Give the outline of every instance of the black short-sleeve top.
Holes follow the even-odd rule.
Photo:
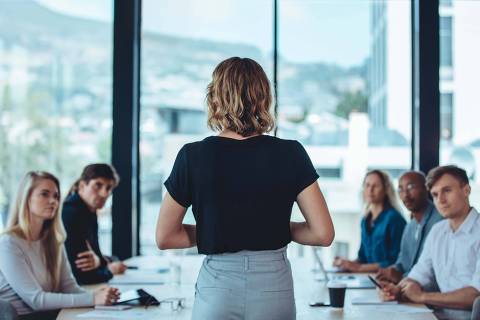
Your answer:
[[[286,245],[291,241],[290,220],[293,203],[301,191],[316,181],[318,176],[306,151],[298,141],[286,140],[266,135],[261,135],[241,140],[217,136],[210,136],[201,141],[187,144],[182,147],[177,156],[171,173],[164,184],[172,198],[187,209],[191,204],[196,226],[198,252],[202,254],[214,254],[247,250],[257,251],[278,249]]]

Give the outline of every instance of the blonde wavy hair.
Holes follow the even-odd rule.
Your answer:
[[[16,196],[16,200],[10,214],[6,229],[3,233],[11,234],[28,241],[32,241],[30,233],[31,223],[31,218],[29,205],[29,201],[34,190],[42,180],[49,180],[55,183],[60,196],[60,187],[59,180],[53,175],[47,172],[37,171],[30,171],[24,177],[21,182]],[[41,241],[44,252],[44,259],[54,292],[59,290],[60,286],[60,278],[61,256],[62,245],[65,240],[65,233],[59,212],[61,203],[59,198],[59,206],[54,214],[54,218],[50,220],[45,221],[41,233]]]
[[[250,136],[256,134],[261,134],[271,131],[274,127],[274,120],[270,112],[270,107],[272,103],[272,95],[269,81],[264,71],[260,65],[252,59],[246,58],[232,57],[221,62],[215,69],[212,75],[212,80],[207,88],[206,100],[208,107],[208,126],[215,131],[230,130],[242,136]]]
[[[382,170],[375,169],[368,172],[365,176],[363,182],[363,189],[365,185],[365,181],[368,176],[373,174],[377,175],[380,179],[384,188],[385,196],[383,204],[384,209],[391,207],[400,213],[402,213],[402,210],[399,204],[394,186],[390,177],[388,173]],[[364,211],[366,215],[370,212],[370,204],[365,202],[364,207]]]

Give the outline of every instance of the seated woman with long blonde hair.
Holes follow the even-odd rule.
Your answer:
[[[10,302],[22,319],[55,319],[57,311],[51,311],[63,308],[111,304],[118,299],[118,291],[114,288],[105,287],[92,292],[88,292],[79,287],[72,275],[71,269],[67,259],[63,244],[65,237],[59,214],[60,190],[58,178],[49,173],[36,171],[27,173],[21,182],[13,209],[6,229],[0,237],[0,299]]]
[[[334,261],[334,265],[345,271],[354,272],[377,272],[380,268],[384,268],[393,264],[396,260],[400,251],[400,247],[402,236],[406,223],[397,200],[393,185],[388,174],[381,170],[371,170],[365,176],[363,183],[363,195],[365,206],[365,214],[361,222],[361,244],[358,253],[358,258],[353,261],[338,256]]]

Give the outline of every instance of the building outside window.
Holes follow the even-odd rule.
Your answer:
[[[336,238],[333,247],[322,251],[326,260],[338,254],[356,258],[360,242],[360,221],[364,214],[361,196],[363,178],[367,171],[373,169],[384,169],[394,178],[411,167],[411,66],[410,9],[409,2],[397,1],[286,1],[279,1],[278,132],[279,137],[298,140],[304,145],[320,175],[319,182],[333,218],[336,231]],[[293,219],[302,220],[300,211],[294,207]],[[305,251],[307,257],[309,251],[299,247],[299,252]]]
[[[472,190],[471,195],[471,202],[474,206],[478,204],[480,199],[480,182],[479,178],[480,166],[480,136],[475,128],[478,124],[477,120],[480,114],[480,107],[478,97],[478,76],[480,72],[480,44],[477,40],[480,36],[480,1],[452,0],[450,1],[441,1],[439,6],[440,22],[440,86],[441,99],[440,103],[441,123],[440,164],[455,164],[466,169],[471,181]],[[447,74],[445,71],[447,66],[449,70]]]

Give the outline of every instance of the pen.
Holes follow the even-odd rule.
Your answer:
[[[313,307],[329,307],[330,305],[331,304],[326,304],[323,302],[312,302],[308,304],[310,305],[308,306]]]
[[[368,276],[368,277],[375,285],[376,286],[380,289],[383,289],[381,285],[372,277],[369,275]]]
[[[127,269],[134,270],[140,269],[137,267],[139,266],[127,266]]]

